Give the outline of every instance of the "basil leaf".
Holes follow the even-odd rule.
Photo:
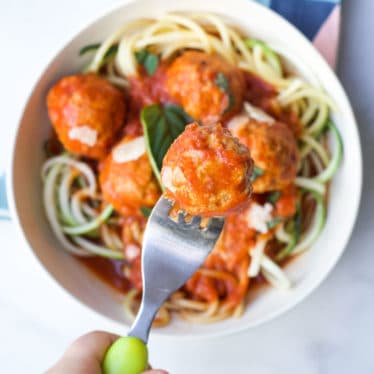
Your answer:
[[[232,108],[235,104],[235,99],[230,90],[230,85],[228,80],[226,76],[221,72],[219,72],[216,77],[214,82],[216,86],[220,88],[222,92],[226,93],[228,96],[229,101],[228,105],[223,114],[224,114]]]
[[[148,218],[150,215],[152,211],[152,208],[146,207],[142,207],[144,206],[140,207],[141,212],[145,218]]]
[[[264,170],[256,166],[254,166],[254,169],[252,175],[250,179],[251,182],[253,182],[263,175],[264,174]]]
[[[149,53],[146,58],[144,62],[144,66],[146,71],[148,75],[153,75],[156,71],[158,67],[159,61],[159,60],[158,56],[152,53]]]
[[[144,107],[141,113],[140,117],[143,128],[147,151],[153,171],[158,180],[161,187],[160,171],[162,167],[163,159],[170,146],[173,142],[184,130],[187,123],[191,122],[191,118],[185,113],[181,107],[174,105],[168,105],[162,106],[159,104],[155,104]]]
[[[279,191],[276,191],[272,192],[268,195],[267,200],[269,202],[273,205],[275,205],[281,196],[281,192]]]
[[[276,217],[271,220],[267,222],[267,228],[270,229],[274,228],[276,225],[282,221],[282,218],[280,217]]]
[[[148,75],[153,75],[156,71],[158,67],[159,63],[159,57],[155,54],[151,52],[150,53],[147,49],[143,49],[135,52],[135,57],[138,63],[138,64],[143,65]]]

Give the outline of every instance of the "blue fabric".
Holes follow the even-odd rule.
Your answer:
[[[0,209],[4,210],[8,210],[8,205],[6,197],[5,180],[5,175],[0,175]],[[9,218],[8,214],[5,214],[5,215],[0,212],[0,220],[9,219]]]
[[[335,5],[340,3],[340,0],[256,0],[260,3],[271,8],[296,26],[299,30],[303,32],[305,36],[312,40],[315,36],[320,28],[331,12]]]

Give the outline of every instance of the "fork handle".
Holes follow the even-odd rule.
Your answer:
[[[106,353],[102,365],[102,374],[140,374],[146,370],[148,366],[148,352],[146,344],[141,340],[135,337],[129,336],[125,337],[121,337],[112,344]]]
[[[145,343],[147,343],[151,326],[156,314],[159,309],[161,305],[157,305],[153,303],[148,303],[143,293],[143,299],[141,303],[140,308],[137,315],[135,320],[132,325],[128,333],[128,337],[129,336],[137,337]]]
[[[102,366],[103,372],[105,374],[139,374],[148,368],[148,352],[146,344],[148,340],[149,332],[154,318],[162,303],[160,305],[157,303],[150,303],[143,293],[143,297],[141,305],[136,318],[129,332],[127,337],[121,337],[114,342],[108,350],[104,358]]]

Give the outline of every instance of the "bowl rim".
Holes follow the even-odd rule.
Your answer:
[[[351,123],[357,145],[357,168],[356,172],[358,177],[356,184],[357,193],[354,200],[349,228],[346,232],[339,252],[333,257],[325,271],[315,276],[313,281],[296,297],[282,307],[273,312],[267,313],[265,317],[257,318],[256,322],[252,323],[248,322],[228,327],[220,331],[207,331],[191,334],[185,333],[176,335],[167,333],[157,329],[152,329],[152,335],[164,338],[169,338],[177,340],[184,339],[192,340],[213,338],[230,335],[258,327],[279,317],[290,311],[312,294],[331,273],[346,249],[356,224],[362,195],[363,175],[363,166],[362,147],[357,122],[350,101],[342,84],[334,71],[328,64],[311,42],[292,24],[273,10],[252,0],[233,0],[239,4],[245,2],[256,8],[262,8],[265,13],[283,23],[304,45],[308,44],[309,49],[313,49],[314,54],[325,71],[327,70],[339,89],[342,99],[345,103],[345,108],[350,118],[346,121]],[[37,260],[38,265],[68,297],[83,306],[86,310],[111,323],[114,329],[126,329],[130,327],[125,323],[121,323],[97,311],[78,298],[62,285],[44,265],[38,257],[27,236],[21,223],[16,204],[16,198],[13,187],[15,155],[18,137],[25,110],[36,87],[50,64],[63,49],[68,45],[83,31],[111,13],[125,8],[139,0],[119,0],[114,4],[99,11],[85,21],[83,21],[63,38],[59,39],[54,48],[46,56],[33,83],[25,91],[24,100],[21,105],[22,109],[17,119],[17,126],[12,135],[11,156],[6,167],[6,189],[12,225],[20,235],[20,239],[26,244],[33,257]]]

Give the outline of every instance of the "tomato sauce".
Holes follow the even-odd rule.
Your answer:
[[[128,79],[130,83],[129,102],[128,106],[129,110],[128,118],[125,127],[124,131],[126,135],[134,135],[138,136],[143,134],[142,127],[140,120],[140,113],[143,107],[156,103],[160,103],[164,104],[169,103],[173,103],[173,101],[168,94],[165,83],[167,66],[167,63],[161,63],[154,74],[150,76],[146,72],[141,66],[140,69],[139,76],[129,77]]]
[[[275,100],[278,94],[275,87],[258,76],[249,72],[244,72],[244,75],[246,83],[245,100],[260,108],[280,122],[287,124],[296,137],[300,137],[302,130],[302,126],[298,118],[297,114],[290,110],[286,110],[280,107],[279,103]]]
[[[273,99],[277,96],[277,92],[275,88],[269,83],[265,81],[258,76],[252,73],[248,72],[244,72],[245,82],[246,86],[245,95],[245,100],[261,108],[265,111],[271,111],[272,103]]]

